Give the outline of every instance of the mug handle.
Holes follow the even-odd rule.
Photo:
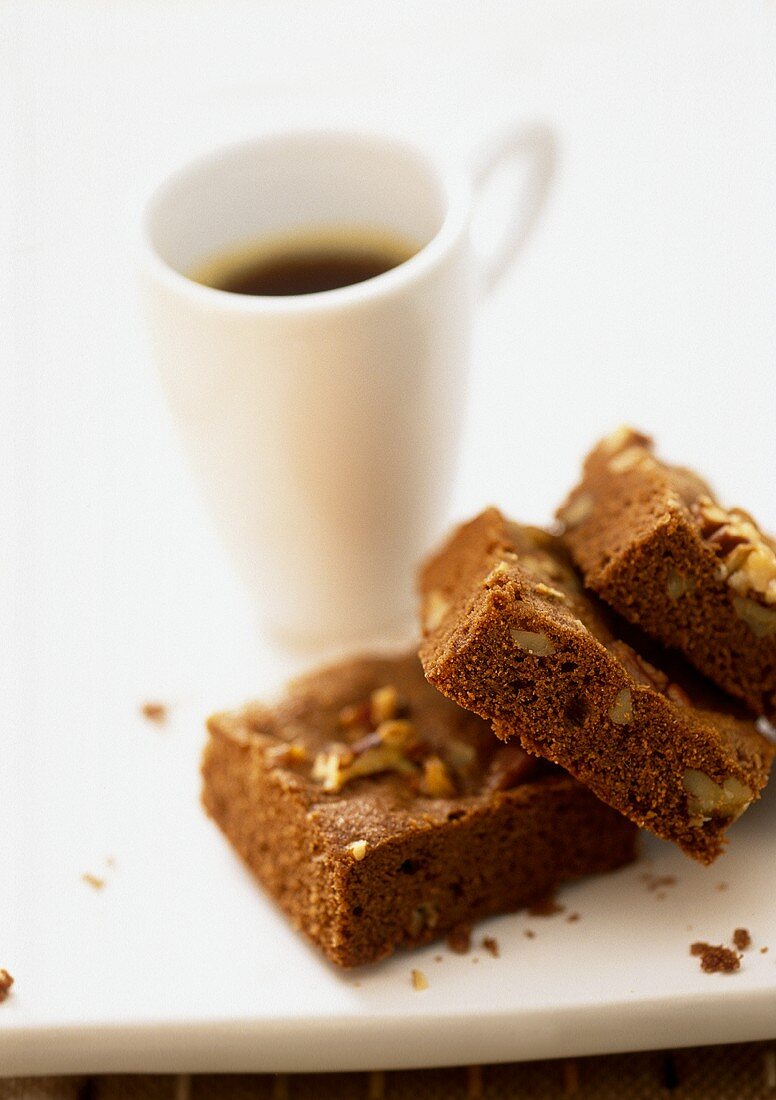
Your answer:
[[[556,140],[553,131],[545,125],[537,124],[531,126],[511,126],[491,137],[474,156],[471,177],[475,210],[489,182],[497,171],[514,160],[528,161],[528,174],[520,197],[516,194],[511,213],[495,244],[487,250],[481,250],[479,261],[479,294],[483,297],[492,293],[525,244],[538,223],[550,191],[556,167]]]

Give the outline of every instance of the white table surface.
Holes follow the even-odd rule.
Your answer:
[[[0,855],[0,963],[17,975],[16,992],[0,1010],[0,1071],[106,1068],[193,1069],[191,1032],[175,1047],[176,1026],[215,1019],[230,1034],[213,1062],[197,1048],[201,1068],[295,1068],[284,1055],[272,1063],[270,1018],[302,1020],[302,1005],[336,1028],[352,1017],[406,1022],[415,1013],[443,1017],[451,998],[470,997],[468,968],[420,1005],[406,998],[407,957],[353,993],[296,940],[255,889],[195,806],[202,715],[258,692],[301,663],[263,640],[187,475],[150,365],[135,296],[132,252],[140,205],[151,186],[175,163],[216,143],[294,122],[361,122],[403,129],[449,155],[464,157],[489,130],[513,117],[547,120],[558,133],[561,165],[546,215],[514,271],[480,313],[460,475],[450,516],[462,516],[491,501],[528,520],[545,521],[575,475],[580,455],[597,435],[626,420],[658,435],[664,453],[704,470],[727,501],[740,503],[776,529],[776,397],[774,57],[776,9],[772,3],[488,3],[262,0],[252,3],[23,3],[0,7]],[[722,937],[749,912],[766,920],[767,898],[746,867],[767,871],[774,805],[762,805],[740,827],[741,855],[708,874],[681,861],[683,893],[656,932],[655,950],[672,949],[630,981],[596,983],[593,915],[586,931],[590,983],[541,993],[535,1009],[590,1003],[578,1041],[533,1047],[539,1055],[673,1042],[657,1008],[673,990],[703,1020],[717,1019],[720,988],[738,1019],[723,1036],[710,1025],[694,1041],[764,1037],[745,1004],[776,1007],[774,956],[757,959],[727,987],[690,969],[672,983],[673,954],[693,923],[702,937]],[[509,1013],[521,1010],[514,985],[542,972],[514,955],[474,987],[473,1006],[505,1005],[501,1046],[484,1043],[483,1058],[531,1056],[524,1044],[508,1043]],[[266,935],[277,936],[301,991],[280,995],[270,953],[253,953],[250,984],[240,946],[254,918]],[[99,1027],[167,1021],[167,1040],[110,1043]],[[450,1060],[450,1028],[435,1046],[385,1053],[385,1065]],[[140,701],[159,696],[174,707],[170,727],[159,731],[136,718]],[[643,1031],[611,1030],[613,1004],[640,1001]],[[578,896],[591,915],[626,895],[588,883]],[[644,919],[634,876],[622,919]],[[719,878],[738,882],[739,908],[713,887]],[[574,958],[570,926],[548,952]],[[228,1046],[244,1024],[255,1057]],[[679,857],[655,845],[655,867],[672,867]],[[85,870],[107,878],[98,894],[79,878]],[[617,939],[620,961],[633,958],[626,929]],[[78,1027],[92,1028],[88,1047],[71,1044]],[[706,904],[711,928],[696,919]]]

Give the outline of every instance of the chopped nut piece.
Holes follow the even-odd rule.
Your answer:
[[[413,988],[417,991],[422,991],[427,989],[429,984],[427,979],[424,973],[417,969],[412,969],[412,982]]]
[[[692,505],[692,511],[699,523],[701,535],[706,539],[710,539],[723,527],[727,525],[731,518],[729,514],[717,504],[709,496],[701,495]]]
[[[602,440],[600,447],[606,453],[612,455],[622,450],[629,446],[650,444],[649,438],[637,432],[628,425],[621,425]]]
[[[397,717],[399,701],[395,687],[388,685],[373,691],[370,698],[370,714],[372,725],[377,728],[382,723]]]
[[[428,593],[424,603],[422,616],[423,620],[424,630],[428,633],[435,631],[441,624],[443,620],[450,608],[449,604],[440,591],[435,589]]]
[[[367,851],[368,846],[366,840],[360,839],[346,844],[346,849],[356,861],[360,861],[364,859]]]
[[[451,780],[445,764],[439,756],[433,755],[426,758],[423,763],[423,773],[421,777],[419,786],[421,793],[433,798],[452,798],[456,792],[455,787]]]
[[[377,729],[366,734],[351,745],[332,743],[328,750],[318,753],[312,767],[311,778],[321,783],[324,790],[337,794],[350,780],[389,771],[410,775],[417,773],[417,766],[409,756],[414,753],[415,759],[422,745],[418,740],[415,726],[406,719],[389,719],[380,723]]]
[[[292,743],[269,746],[265,751],[265,758],[269,764],[282,766],[287,764],[302,763],[306,762],[308,758],[308,753],[304,746],[300,743]]]
[[[439,914],[437,907],[430,903],[421,903],[412,912],[409,929],[410,935],[415,939],[421,935],[425,931],[433,929],[438,922]]]
[[[141,707],[141,713],[144,718],[150,721],[160,725],[166,722],[168,715],[168,709],[164,703],[153,701],[145,702]]]
[[[0,968],[0,1003],[6,1000],[14,983],[14,979],[10,973],[4,968]]]
[[[415,774],[416,767],[404,756],[399,748],[386,744],[368,750],[357,757],[346,767],[337,766],[324,780],[323,789],[337,794],[345,784],[355,779],[365,777],[387,771],[394,771],[401,774]]]
[[[736,615],[744,622],[759,639],[776,633],[776,608],[767,608],[746,597],[734,596],[733,603]]]
[[[518,647],[526,650],[536,656],[547,656],[552,654],[555,649],[554,643],[545,635],[540,633],[512,628],[511,633],[512,640]]]
[[[702,824],[717,816],[735,820],[751,802],[754,796],[752,791],[736,778],[729,775],[720,785],[704,773],[695,769],[686,769],[683,778],[683,783],[687,793],[688,810],[696,825]]]
[[[311,773],[311,778],[316,781],[321,782],[324,790],[336,791],[340,789],[344,781],[342,776],[352,758],[346,747],[334,744],[329,750],[318,753],[315,758]]]
[[[702,494],[690,507],[697,522],[700,536],[720,559],[721,575],[740,597],[752,593],[763,598],[767,604],[776,604],[776,547],[760,530],[750,515],[739,509],[724,510],[708,496]],[[776,616],[772,632],[776,630]]]
[[[411,722],[405,719],[391,719],[382,722],[375,731],[382,744],[399,748],[406,746],[416,738],[416,728]]]
[[[678,599],[694,588],[695,584],[693,578],[688,577],[672,569],[668,575],[666,587],[669,598],[674,600]]]
[[[745,566],[742,570],[745,576],[747,586],[756,592],[760,592],[766,595],[768,602],[776,602],[776,600],[771,599],[771,586],[776,580],[776,556],[771,548],[764,545],[756,546],[745,560]],[[731,577],[731,585],[735,578]]]
[[[633,716],[632,699],[632,694],[629,688],[624,688],[619,691],[608,713],[611,721],[618,725],[625,725],[631,722]]]
[[[340,711],[338,717],[339,725],[344,729],[369,729],[371,725],[370,716],[370,706],[368,702],[364,702],[356,704],[350,704],[343,707]]]
[[[540,582],[535,585],[535,591],[539,594],[549,598],[556,599],[566,604],[567,600],[565,593],[549,585]]]
[[[558,515],[561,522],[566,530],[579,526],[589,518],[594,506],[594,499],[590,493],[581,493],[573,499],[559,511]]]
[[[614,473],[624,473],[634,468],[641,463],[646,463],[652,461],[648,452],[640,445],[634,445],[621,451],[612,458],[608,463],[608,469]]]

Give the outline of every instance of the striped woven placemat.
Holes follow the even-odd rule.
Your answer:
[[[759,1043],[488,1066],[344,1074],[188,1076],[114,1076],[10,1079],[0,1080],[0,1100],[514,1100],[551,1100],[569,1097],[590,1100],[776,1100],[776,1041]]]

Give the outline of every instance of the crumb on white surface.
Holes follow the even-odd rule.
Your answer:
[[[412,969],[411,978],[413,989],[417,991],[422,991],[427,989],[429,984],[427,979],[424,973],[418,969]]]

